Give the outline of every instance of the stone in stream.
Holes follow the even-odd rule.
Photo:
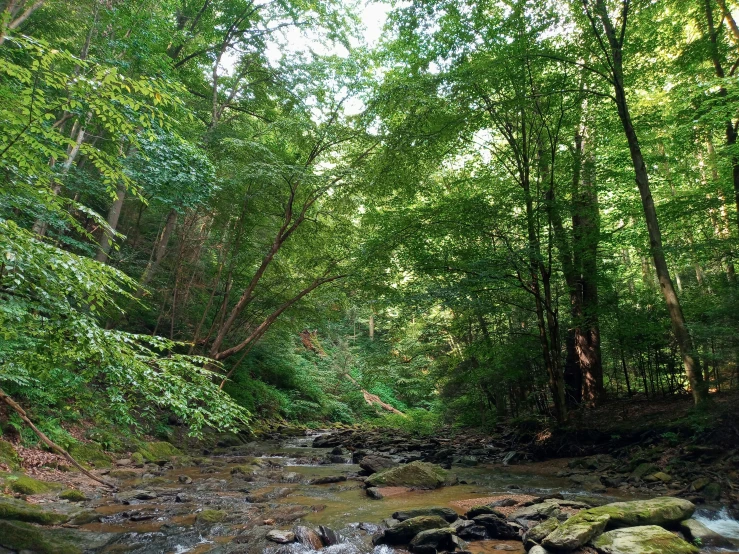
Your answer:
[[[498,517],[505,518],[504,514],[497,510],[493,506],[489,505],[482,505],[473,507],[465,513],[465,518],[472,519],[480,515],[489,514],[494,515]]]
[[[509,515],[507,519],[516,521],[521,520],[543,520],[552,517],[557,517],[561,512],[559,504],[554,501],[549,500],[546,501],[523,507],[516,510]]]
[[[698,553],[699,549],[658,525],[647,525],[613,530],[603,534],[593,541],[593,545],[601,554],[691,554]]]
[[[132,490],[115,494],[115,499],[122,503],[127,504],[134,500],[148,500],[157,498],[157,494],[155,492],[144,490]]]
[[[438,516],[421,516],[412,518],[399,523],[393,527],[384,530],[381,536],[376,539],[376,544],[388,544],[392,545],[399,544],[405,544],[409,542],[420,532],[432,529],[446,528],[449,524],[446,520]]]
[[[450,523],[456,521],[459,517],[453,509],[442,507],[429,507],[431,508],[426,508],[398,511],[393,513],[391,517],[399,521],[404,521],[415,517],[432,515],[441,517]]]
[[[699,541],[703,547],[724,548],[734,548],[737,546],[729,539],[710,529],[701,522],[691,518],[680,523],[680,528],[684,535],[693,541]]]
[[[309,485],[316,485],[329,484],[343,482],[347,480],[346,476],[342,475],[336,476],[329,476],[316,478],[309,481]]]
[[[587,510],[583,510],[560,525],[551,533],[541,541],[544,547],[555,550],[574,550],[584,545],[604,531],[610,519],[608,515],[604,514],[595,514],[591,513]]]
[[[366,481],[367,487],[386,486],[400,486],[411,487],[421,489],[435,489],[453,482],[448,473],[440,467],[432,464],[418,461],[399,466],[371,475]]]
[[[470,541],[475,541],[484,540],[488,538],[487,531],[485,527],[481,525],[477,525],[473,522],[471,522],[471,525],[467,525],[463,527],[457,529],[457,535],[461,538]]]
[[[560,523],[556,518],[551,518],[542,522],[526,531],[523,537],[524,546],[529,549],[539,544],[549,535],[557,529]]]
[[[490,539],[513,540],[520,540],[521,534],[520,532],[521,528],[514,523],[509,522],[504,519],[493,514],[483,514],[472,518],[476,525],[481,525],[486,529],[487,535]]]
[[[384,497],[379,487],[370,487],[365,490],[365,491],[368,497],[372,499],[379,500],[383,499]]]
[[[642,526],[643,525],[676,526],[682,521],[691,517],[695,510],[695,505],[688,500],[672,497],[660,497],[651,499],[612,503],[582,511],[597,515],[608,515],[610,519],[608,523],[609,528]]]
[[[399,464],[387,456],[368,455],[360,459],[359,466],[369,475],[383,471],[397,466]]]
[[[432,529],[420,532],[410,541],[410,548],[411,552],[424,552],[430,547],[435,551],[440,550],[453,551],[457,548],[453,540],[454,534],[454,530],[450,528],[440,528],[438,529]]]
[[[332,546],[340,543],[341,539],[339,535],[333,530],[325,526],[321,525],[319,528],[319,534],[324,545],[327,546]]]
[[[179,475],[178,477],[178,481],[181,483],[186,484],[190,484],[194,481],[189,476],[185,475]]]
[[[295,542],[296,536],[292,531],[280,530],[275,529],[268,532],[266,536],[267,540],[277,543],[281,544],[285,544]]]
[[[314,530],[305,526],[296,526],[293,530],[296,540],[303,545],[314,550],[318,550],[323,548],[324,544],[318,533]]]

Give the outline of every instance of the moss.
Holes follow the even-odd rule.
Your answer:
[[[65,522],[70,518],[66,515],[42,509],[35,505],[30,504],[22,500],[4,497],[0,497],[0,520],[14,520],[37,523],[48,525],[53,525]]]
[[[224,511],[220,510],[205,509],[197,515],[197,523],[213,524],[218,523],[224,520],[227,514]]]
[[[145,443],[140,449],[140,453],[146,461],[154,463],[167,462],[173,457],[182,455],[182,452],[180,451],[171,444],[167,442],[151,442],[149,443]]]
[[[49,483],[32,478],[24,475],[9,477],[7,481],[11,490],[17,493],[27,495],[43,494],[59,488],[58,485]]]
[[[108,475],[113,478],[117,479],[126,480],[135,478],[139,475],[137,471],[125,469],[116,469],[110,471]]]
[[[421,462],[411,462],[411,463],[399,466],[371,475],[365,482],[370,486],[403,486],[417,488],[433,489],[442,486],[448,482],[448,476],[447,472],[438,466],[432,464]]]
[[[86,496],[80,491],[76,489],[67,489],[59,494],[59,498],[67,500],[74,502],[82,501],[86,500]]]
[[[43,530],[27,523],[4,521],[0,521],[0,545],[11,550],[24,551],[30,551],[45,554],[77,554],[83,551],[73,544],[67,543],[62,543],[57,539],[46,535]]]
[[[0,440],[0,464],[4,464],[8,466],[11,470],[18,470],[20,467],[20,460],[15,450],[11,444],[6,441]]]
[[[83,466],[99,468],[108,468],[113,467],[110,458],[103,452],[102,448],[92,443],[79,443],[71,446],[69,450],[70,455],[83,465]]]
[[[134,452],[131,456],[131,460],[134,465],[138,466],[143,465],[145,461],[144,458],[143,454],[140,452]]]

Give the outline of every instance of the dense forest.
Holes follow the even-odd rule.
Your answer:
[[[308,424],[375,422],[421,428],[448,425],[486,429],[505,419],[533,417],[561,423],[612,398],[691,396],[698,406],[712,393],[736,387],[739,376],[739,291],[735,267],[739,241],[739,88],[739,30],[734,0],[623,0],[460,2],[445,0],[362,6],[338,1],[166,0],[3,0],[0,34],[0,396],[5,402],[3,433],[37,441],[28,421],[61,445],[72,444],[67,425],[84,424],[110,444],[118,433],[166,433],[174,418],[196,435],[204,429],[244,429],[270,421]],[[368,22],[383,28],[377,40],[365,37]]]

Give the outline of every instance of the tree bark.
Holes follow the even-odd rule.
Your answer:
[[[116,199],[111,206],[108,212],[107,221],[110,231],[105,230],[101,239],[95,259],[102,264],[106,262],[113,243],[113,234],[116,230],[124,201],[126,192],[126,184],[120,183],[117,189]]]
[[[155,252],[152,260],[150,260],[140,280],[139,288],[135,297],[142,297],[145,291],[145,288],[151,280],[158,268],[167,251],[167,245],[176,225],[178,213],[173,207],[168,214],[164,227],[155,247]]]

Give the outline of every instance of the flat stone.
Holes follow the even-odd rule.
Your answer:
[[[369,487],[384,486],[402,486],[423,489],[435,489],[449,483],[449,476],[447,472],[439,466],[423,462],[411,462],[411,463],[399,466],[371,475],[366,482]]]
[[[691,554],[698,553],[699,549],[661,527],[654,525],[618,529],[604,533],[593,541],[593,546],[602,554]]]
[[[381,540],[387,544],[404,544],[409,542],[420,532],[432,529],[448,528],[449,523],[441,517],[437,516],[420,516],[403,521],[391,528],[385,530]]]
[[[296,537],[292,531],[278,530],[270,530],[266,536],[267,539],[273,542],[281,544],[285,544],[295,542]]]
[[[710,529],[702,523],[692,518],[681,522],[680,527],[686,537],[694,541],[699,540],[701,545],[704,547],[727,548],[734,548],[738,546],[729,539]]]
[[[428,508],[425,508],[393,512],[392,517],[399,521],[404,521],[415,517],[424,516],[438,516],[443,518],[450,523],[456,521],[459,517],[453,509],[444,507],[432,507]]]
[[[372,455],[369,455],[362,458],[358,465],[370,475],[376,473],[398,466],[398,463],[389,457]]]
[[[695,505],[687,500],[671,497],[660,497],[652,499],[613,503],[585,510],[579,513],[586,512],[597,515],[604,514],[610,517],[608,524],[609,528],[641,526],[645,525],[674,526],[686,519],[690,518],[695,510]]]
[[[560,523],[556,518],[550,518],[527,530],[523,537],[524,545],[530,547],[538,545],[548,536],[552,533],[559,527]]]
[[[454,550],[456,545],[452,541],[454,534],[454,530],[450,528],[440,528],[438,529],[432,529],[420,532],[410,542],[411,551],[416,552],[421,547],[432,547],[438,550]]]
[[[488,537],[492,539],[511,540],[516,540],[520,539],[520,528],[502,518],[492,514],[483,514],[473,518],[474,524],[483,526],[486,530]]]
[[[520,508],[515,511],[508,516],[508,519],[512,520],[525,519],[542,520],[559,515],[560,511],[559,505],[557,503],[550,501],[545,501],[543,502]]]

